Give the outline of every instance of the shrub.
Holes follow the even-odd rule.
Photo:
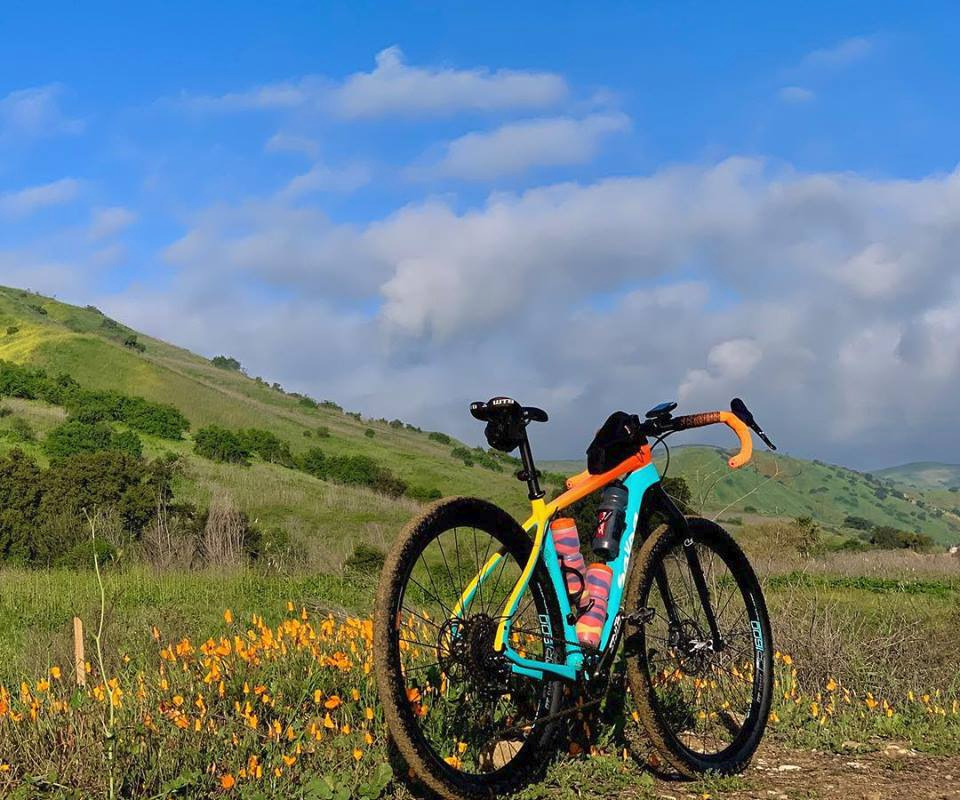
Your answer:
[[[197,454],[209,459],[224,463],[232,463],[245,464],[251,455],[251,451],[244,441],[238,434],[218,426],[210,426],[197,431],[195,438],[195,445],[194,449]]]
[[[365,437],[370,438],[374,438],[376,434],[374,430],[369,428],[367,428],[364,432]]]
[[[873,545],[882,549],[911,549],[917,551],[929,550],[934,544],[933,538],[923,534],[904,531],[888,526],[878,526],[874,530],[870,540]]]
[[[148,401],[140,397],[123,397],[118,420],[141,432],[164,439],[179,440],[190,427],[189,421],[177,408],[171,405]]]
[[[444,433],[438,432],[430,432],[428,435],[428,439],[445,445],[449,445],[452,441],[450,437]]]
[[[102,568],[117,559],[117,550],[113,545],[99,538],[95,541],[91,538],[79,541],[64,554],[55,559],[57,566],[73,569],[92,569],[94,565],[94,554],[96,554],[97,564]]]
[[[346,485],[365,486],[386,495],[397,497],[401,496],[407,491],[407,484],[395,476],[387,469],[381,466],[372,458],[364,455],[328,456],[319,448],[311,448],[299,457],[298,465],[301,470],[318,478]]]
[[[422,502],[430,502],[441,498],[442,494],[440,490],[436,488],[408,487],[406,494],[413,499]]]
[[[353,551],[344,563],[345,569],[351,572],[373,578],[378,576],[384,565],[386,556],[384,552],[374,546],[361,542],[356,545]]]
[[[50,458],[63,458],[81,453],[93,453],[113,449],[114,433],[110,426],[103,422],[87,423],[76,420],[70,420],[50,431],[43,444],[43,449]]]
[[[8,326],[6,329],[6,335],[10,336],[14,335],[19,332],[20,328],[17,326]]]
[[[244,449],[259,456],[266,462],[291,467],[296,465],[288,444],[269,431],[257,429],[240,430],[237,435]]]
[[[300,396],[298,400],[298,404],[303,407],[310,409],[316,409],[318,406],[318,402],[307,396]]]
[[[5,418],[12,415],[13,411],[8,407],[0,406],[0,418]]]
[[[342,412],[343,408],[338,404],[332,401],[328,400],[320,401],[319,406],[325,409],[333,411]]]
[[[146,351],[146,346],[141,342],[140,342],[136,334],[131,334],[126,336],[123,342],[124,346],[142,353]]]
[[[211,359],[211,363],[215,366],[222,369],[239,372],[243,369],[240,361],[232,357],[223,355],[219,355]]]
[[[11,421],[9,435],[16,441],[22,443],[33,443],[36,439],[35,432],[27,420],[21,417],[16,417]]]
[[[873,527],[873,523],[862,517],[852,515],[848,515],[843,522],[843,526],[863,531],[870,531]]]
[[[389,422],[389,426],[394,429],[404,429],[404,423],[399,419],[394,419]]]
[[[313,433],[311,430],[307,429],[302,432],[302,436],[305,438],[311,438],[313,437]]]
[[[319,438],[329,438],[331,434],[329,428],[326,426],[319,426],[316,430],[316,436]]]
[[[314,447],[309,449],[298,458],[298,466],[300,470],[321,479],[326,477],[327,464],[325,452],[319,448]]]

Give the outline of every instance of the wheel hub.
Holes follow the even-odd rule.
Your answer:
[[[441,669],[448,675],[467,681],[484,694],[501,695],[508,689],[506,683],[510,673],[505,657],[494,649],[497,621],[485,614],[480,613],[473,616],[446,621],[439,632],[438,651]]]

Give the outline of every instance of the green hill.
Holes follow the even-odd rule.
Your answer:
[[[0,287],[0,360],[44,368],[51,376],[65,372],[87,389],[117,391],[176,406],[190,420],[192,432],[212,424],[232,429],[255,428],[268,430],[288,443],[295,456],[317,446],[330,456],[368,455],[416,490],[485,496],[520,513],[525,502],[509,463],[498,464],[499,471],[481,466],[491,460],[474,451],[470,466],[452,450],[467,446],[441,435],[433,437],[398,420],[367,420],[329,403],[318,404],[236,370],[215,366],[206,358],[139,333],[90,307],[80,308],[25,291]],[[194,455],[190,433],[181,443],[142,436],[145,456],[154,456],[171,451],[184,457],[185,473],[177,488],[178,497],[205,504],[213,496],[225,494],[262,526],[279,526],[301,539],[327,563],[338,563],[359,539],[383,546],[417,507],[417,501],[404,497],[393,499],[362,488],[329,484],[301,472],[256,460],[248,467],[217,463]],[[47,462],[39,443],[47,432],[65,420],[65,410],[36,401],[5,398],[1,402],[8,412],[0,421],[0,454],[19,446],[42,463]],[[12,428],[25,420],[37,440],[23,442]]]
[[[874,474],[881,478],[899,484],[916,488],[930,490],[948,490],[955,487],[960,487],[960,465],[935,462],[916,462],[878,470]]]

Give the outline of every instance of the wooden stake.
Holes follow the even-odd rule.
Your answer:
[[[74,631],[74,657],[77,685],[80,687],[86,687],[86,675],[83,625],[82,621],[79,617],[75,617],[73,621]]]

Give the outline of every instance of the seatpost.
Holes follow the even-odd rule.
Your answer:
[[[528,496],[531,501],[545,497],[539,483],[539,478],[534,461],[528,437],[525,430],[524,431],[519,447],[523,469],[517,474],[517,478],[526,482],[528,486]]]

